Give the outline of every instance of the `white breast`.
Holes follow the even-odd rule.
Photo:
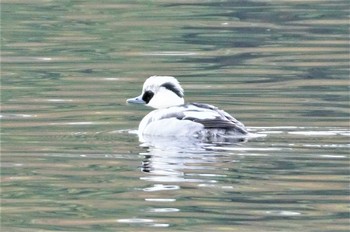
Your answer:
[[[158,110],[154,110],[144,117],[140,123],[138,130],[139,135],[144,134],[155,136],[187,136],[195,133],[203,129],[203,125],[202,124],[187,120],[180,120],[176,118],[176,112],[175,114],[176,109],[171,109],[176,107],[171,108]],[[166,117],[166,115],[175,115],[171,117]]]
[[[152,122],[148,124],[143,128],[139,128],[139,132],[143,134],[154,136],[184,136],[193,135],[204,128],[201,124],[192,121],[184,120],[179,120],[175,118],[166,118],[168,119],[164,119],[157,121]]]

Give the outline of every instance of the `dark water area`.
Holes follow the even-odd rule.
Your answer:
[[[1,7],[1,231],[349,231],[349,225],[349,16],[349,1],[297,0],[270,1],[266,0],[246,1],[97,1],[4,0]],[[186,147],[180,138],[154,141],[154,146],[140,143],[135,132],[140,121],[151,109],[141,106],[126,105],[126,99],[140,94],[143,82],[151,75],[173,75],[180,81],[185,91],[185,101],[213,104],[235,116],[256,136],[243,143]]]

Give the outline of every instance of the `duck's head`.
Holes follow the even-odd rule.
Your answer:
[[[137,97],[128,99],[127,102],[130,103],[138,103],[145,104],[148,106],[155,108],[163,108],[180,105],[184,104],[184,92],[178,81],[174,77],[170,76],[150,76],[144,83],[141,95]]]

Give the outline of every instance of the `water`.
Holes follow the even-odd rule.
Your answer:
[[[102,1],[55,1],[2,1],[1,12],[1,99],[2,103],[1,112],[1,231],[349,231],[349,218],[349,80],[348,1],[188,1]],[[181,140],[155,141],[155,147],[140,144],[134,132],[143,116],[150,110],[144,107],[126,105],[125,100],[140,93],[143,81],[150,75],[175,75],[184,87],[187,101],[206,102],[224,109],[236,117],[258,136],[244,143],[185,147]]]

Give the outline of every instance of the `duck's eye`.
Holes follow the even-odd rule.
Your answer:
[[[150,100],[151,100],[154,95],[155,94],[151,91],[147,91],[143,94],[142,99],[142,100],[146,102],[146,104],[148,104]]]

